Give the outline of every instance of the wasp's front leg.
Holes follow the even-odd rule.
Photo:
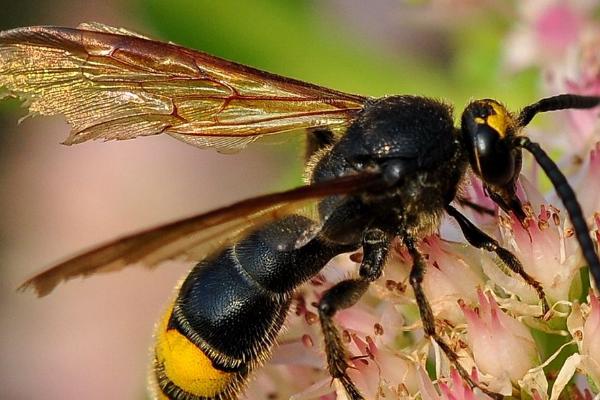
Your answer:
[[[343,343],[338,329],[333,320],[334,315],[339,311],[353,306],[367,290],[370,284],[381,276],[384,265],[386,261],[392,236],[379,229],[368,229],[363,236],[363,258],[360,266],[358,278],[343,280],[324,292],[318,306],[319,315],[325,343],[325,348],[329,372],[334,379],[339,379],[352,400],[365,399],[346,373],[348,366],[348,356],[347,351]]]

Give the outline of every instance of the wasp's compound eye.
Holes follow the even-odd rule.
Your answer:
[[[472,103],[467,107],[462,117],[462,129],[463,139],[469,152],[471,166],[475,173],[481,177],[488,184],[499,186],[505,186],[515,179],[515,175],[519,173],[517,163],[517,152],[510,145],[508,141],[512,134],[510,127],[511,118],[502,105],[492,100],[481,100]]]
[[[472,148],[471,164],[473,168],[481,177],[486,183],[499,186],[504,186],[512,181],[516,172],[515,169],[515,157],[514,152],[498,134],[497,132],[487,125],[478,125],[477,131],[472,138]]]

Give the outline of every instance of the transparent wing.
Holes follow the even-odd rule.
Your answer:
[[[295,212],[327,196],[343,195],[367,189],[380,182],[379,173],[364,172],[359,174],[249,199],[209,212],[146,230],[114,240],[54,266],[23,283],[21,289],[32,287],[39,296],[46,295],[61,282],[79,276],[85,276],[97,273],[119,270],[129,265],[140,264],[151,267],[170,259],[184,258],[198,260],[248,230],[261,224],[276,220]]]
[[[347,125],[363,107],[366,97],[348,94],[268,73],[169,43],[155,41],[123,29],[110,27],[96,23],[87,23],[76,29],[55,27],[29,27],[0,32],[0,87],[4,87],[4,94],[24,98],[31,114],[64,115],[73,128],[65,144],[72,144],[94,139],[113,140],[165,133],[199,147],[212,147],[224,152],[236,151],[262,136],[298,129],[321,127],[340,128]]]

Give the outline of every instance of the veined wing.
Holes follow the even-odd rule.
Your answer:
[[[146,230],[114,240],[54,266],[30,279],[21,286],[22,289],[33,287],[39,296],[46,295],[61,282],[79,276],[85,276],[100,272],[115,271],[137,263],[151,268],[165,260],[183,258],[198,260],[225,243],[234,239],[247,230],[262,224],[282,218],[326,196],[343,195],[365,190],[381,183],[380,174],[376,172],[363,172],[358,174],[305,186],[290,190],[252,198],[209,212]]]
[[[96,24],[81,24],[78,29],[55,27],[29,27],[0,32],[0,87],[4,87],[4,94],[24,98],[31,113],[47,115],[62,114],[73,127],[65,144],[72,144],[94,139],[112,140],[164,133],[199,147],[213,147],[220,151],[235,151],[262,136],[297,129],[321,127],[339,128],[348,124],[363,107],[366,98],[340,92],[262,71],[170,43],[155,41],[122,29]]]

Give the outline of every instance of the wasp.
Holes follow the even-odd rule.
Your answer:
[[[477,386],[458,362],[456,354],[436,331],[434,316],[422,287],[426,264],[417,243],[436,231],[445,213],[456,220],[469,244],[496,254],[498,259],[537,291],[543,311],[549,310],[542,285],[526,273],[518,259],[456,209],[456,203],[480,209],[461,198],[459,190],[470,170],[479,177],[491,199],[505,212],[512,212],[526,226],[527,216],[514,188],[521,169],[523,149],[530,152],[549,178],[569,214],[577,238],[596,285],[600,287],[600,263],[575,194],[554,161],[522,131],[538,113],[557,110],[591,108],[600,105],[600,97],[565,94],[543,99],[514,113],[493,98],[470,101],[462,113],[459,126],[455,126],[452,108],[439,99],[399,94],[376,99],[341,92],[262,71],[190,49],[153,40],[126,30],[98,24],[82,24],[78,28],[40,27],[19,28],[0,33],[0,84],[8,95],[24,99],[32,114],[64,115],[73,128],[65,144],[74,144],[92,140],[120,140],[163,133],[195,146],[225,152],[237,151],[259,138],[291,131],[307,134],[306,185],[291,190],[255,197],[209,212],[122,237],[60,263],[25,282],[22,288],[32,288],[42,297],[62,281],[139,264],[150,267],[169,259],[182,258],[200,261],[186,277],[157,330],[153,358],[152,389],[157,399],[187,400],[230,399],[238,398],[251,373],[267,360],[290,307],[294,290],[319,272],[333,256],[363,249],[358,276],[340,281],[324,293],[317,306],[324,340],[328,372],[340,381],[352,400],[364,398],[347,374],[348,360],[342,338],[333,318],[337,311],[353,306],[383,271],[392,240],[399,239],[413,259],[409,278],[423,322],[425,334],[434,339],[470,385]]]

